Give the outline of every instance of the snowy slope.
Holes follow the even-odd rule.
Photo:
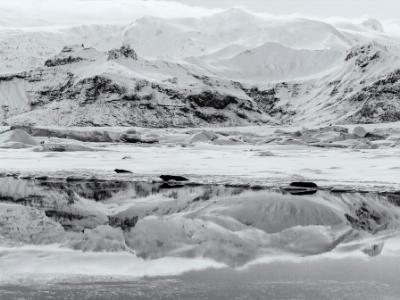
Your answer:
[[[260,82],[268,80],[269,81],[291,80],[299,78],[301,79],[310,76],[320,76],[320,73],[329,70],[338,64],[343,55],[341,51],[327,50],[317,50],[295,49],[286,47],[281,44],[273,43],[267,43],[259,47],[245,51],[231,58],[215,63],[216,71],[226,77],[241,81]]]

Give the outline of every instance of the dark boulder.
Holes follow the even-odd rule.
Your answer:
[[[288,187],[283,190],[285,190],[294,195],[310,195],[315,194],[318,190],[318,185],[312,182],[292,182]]]
[[[316,184],[312,182],[292,182],[290,185],[290,187],[303,188],[309,188],[318,189],[318,188],[317,184]]]
[[[114,172],[118,174],[131,174],[134,173],[128,170],[120,169],[115,169]]]

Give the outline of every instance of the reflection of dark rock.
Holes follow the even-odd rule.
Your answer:
[[[109,217],[109,225],[112,227],[119,227],[123,230],[125,231],[130,229],[134,227],[138,221],[138,217],[136,216],[134,216],[130,218],[120,218],[117,216],[113,216]]]
[[[40,195],[30,195],[23,197],[19,197],[15,198],[11,196],[4,196],[0,195],[0,202],[14,202],[21,205],[35,207],[41,206],[43,204],[44,198],[43,200],[44,197]]]
[[[354,229],[366,231],[370,232],[375,233],[386,228],[387,222],[386,224],[385,220],[382,215],[368,207],[366,203],[363,203],[360,207],[356,209],[353,216],[346,214],[345,216],[350,224]]]
[[[186,178],[181,176],[165,175],[161,175],[160,178],[164,181],[175,181],[180,182],[184,181],[188,181],[190,180]]]
[[[44,175],[43,176],[39,176],[35,177],[35,180],[44,181],[48,180],[48,176]]]
[[[375,244],[370,246],[370,247],[362,249],[362,252],[371,257],[375,257],[379,256],[382,252],[384,247],[384,243],[379,243],[381,244]]]
[[[84,179],[78,176],[71,176],[60,179],[50,178],[41,181],[16,179],[5,174],[0,179],[0,201],[33,207],[45,213],[46,216],[59,223],[67,231],[81,232],[86,229],[92,229],[102,225],[107,225],[127,231],[137,226],[137,222],[148,216],[165,216],[185,211],[193,206],[204,205],[200,202],[209,201],[210,205],[219,198],[228,198],[242,193],[245,200],[252,191],[267,190],[261,186],[239,185],[196,185],[185,182],[177,181],[182,176],[164,175],[166,180],[171,178],[174,181],[152,182],[132,182],[120,180],[99,180],[95,178]],[[399,196],[394,193],[388,194],[380,193],[378,197],[365,192],[365,200],[357,201],[358,197],[364,197],[363,193],[355,193],[357,200],[351,202],[353,193],[342,197],[328,192],[320,191],[322,198],[329,199],[345,208],[348,213],[345,217],[352,228],[350,232],[355,236],[361,231],[375,233],[386,228],[387,224],[396,217],[390,213],[385,212],[394,209]],[[111,216],[95,208],[99,205],[93,201],[100,201],[106,205],[118,203],[127,203],[127,199],[143,199],[147,197],[143,207],[135,207],[136,202],[132,201],[128,209]],[[298,195],[317,190],[317,184],[310,182],[295,182],[288,188],[297,189],[293,192]],[[382,250],[383,245],[375,245],[362,251],[368,255],[373,256],[379,255]],[[344,241],[349,241],[353,238],[346,233],[335,241],[332,245],[323,250],[330,251]],[[168,199],[171,204],[163,205],[166,203],[151,203],[153,197],[148,197],[153,195],[157,199]],[[386,205],[385,209],[375,209],[374,201],[380,201]],[[265,191],[266,197],[273,197],[273,193]],[[287,199],[301,200],[301,196],[291,197]],[[248,226],[252,226],[252,222],[247,222]]]
[[[77,215],[67,212],[58,211],[52,210],[46,210],[45,213],[47,217],[55,219],[56,221],[65,220],[71,221],[76,220],[80,220],[84,217]]]
[[[182,184],[172,183],[168,182],[164,182],[160,187],[162,189],[171,189],[182,188],[186,185]]]
[[[389,202],[395,205],[400,207],[400,191],[396,192],[386,193],[383,194],[386,196],[387,196]]]
[[[345,193],[349,193],[354,192],[354,190],[350,188],[342,187],[334,187],[331,189],[331,193],[340,193],[338,194]]]

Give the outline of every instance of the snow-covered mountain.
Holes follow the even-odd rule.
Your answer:
[[[347,23],[327,23],[307,19],[264,16],[236,8],[200,17],[171,18],[143,17],[129,23],[52,27],[19,28],[3,27],[0,31],[0,91],[0,121],[10,124],[31,124],[73,126],[108,126],[127,125],[150,126],[187,126],[301,123],[331,124],[337,123],[383,122],[400,120],[399,88],[400,72],[399,41],[385,33],[382,25],[377,20],[366,20],[359,24]]]

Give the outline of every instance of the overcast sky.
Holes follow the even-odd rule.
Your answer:
[[[245,6],[252,10],[259,11],[261,10],[273,14],[298,14],[319,17],[332,17],[336,16],[343,17],[362,17],[366,16],[385,19],[393,18],[400,19],[400,0],[167,0],[170,1],[179,1],[186,4],[200,6],[226,8],[236,5]]]
[[[321,19],[332,17],[351,18],[356,19],[370,17],[382,20],[393,19],[400,20],[400,0],[0,0],[0,27],[23,26],[67,25],[88,24],[108,22],[130,22],[141,16],[149,15],[159,17],[188,17],[209,14],[213,12],[210,8],[228,8],[238,6],[242,6],[254,11],[267,13],[273,15],[293,15]],[[400,21],[385,21],[385,27],[390,28],[400,33]]]

